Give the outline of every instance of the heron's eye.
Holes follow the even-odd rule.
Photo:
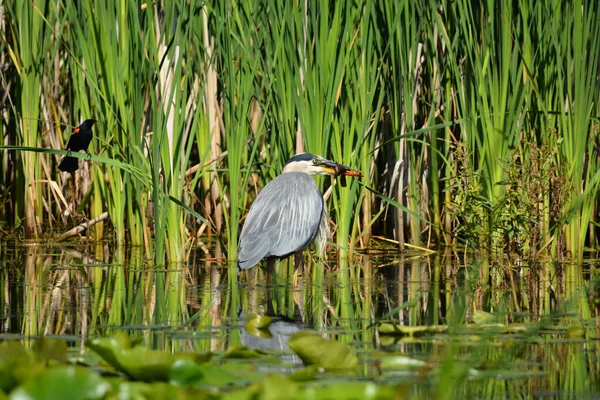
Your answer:
[[[318,158],[317,160],[316,158],[312,160],[314,165],[317,165],[318,163]]]

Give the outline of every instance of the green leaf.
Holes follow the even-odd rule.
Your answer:
[[[133,379],[148,381],[155,381],[153,380],[166,381],[169,379],[169,369],[179,360],[190,360],[199,364],[207,361],[210,357],[210,355],[189,352],[173,353],[173,354],[141,347],[121,348],[119,344],[119,340],[115,338],[108,339],[95,339],[87,342],[87,346],[95,352],[118,371],[124,373]],[[130,345],[126,342],[121,341],[126,346]]]
[[[263,380],[262,380],[244,389],[227,393],[223,398],[228,400],[273,399],[295,399],[299,398],[300,390],[298,384],[292,381],[285,376],[280,374],[267,375]]]
[[[207,364],[199,365],[192,361],[188,360],[178,360],[171,368],[169,372],[169,381],[173,384],[181,386],[197,386],[202,385],[221,386],[234,384],[239,381],[239,377],[217,366]]]
[[[9,341],[0,343],[0,389],[8,392],[20,384],[34,378],[46,368],[46,361],[42,362],[35,360],[31,353],[26,350],[20,342]]]
[[[32,349],[34,353],[34,357],[38,360],[44,362],[51,360],[57,361],[63,363],[67,363],[67,345],[65,341],[56,339],[50,339],[45,337],[41,337],[33,343]]]
[[[445,333],[449,327],[445,325],[415,326],[401,325],[395,323],[391,321],[377,323],[377,329],[380,335],[401,336],[415,336],[428,334],[441,333]]]
[[[528,329],[524,324],[520,323],[513,323],[506,325],[503,329],[503,333],[515,334],[520,333],[525,333],[529,330]]]
[[[566,331],[566,338],[571,339],[584,339],[585,337],[586,332],[586,328],[583,326],[570,326]]]
[[[420,368],[426,366],[427,364],[425,361],[409,357],[402,355],[387,355],[380,358],[380,365],[382,369],[408,370],[413,369]]]
[[[498,319],[493,314],[480,310],[475,310],[472,315],[472,319],[475,324],[485,324],[498,322]]]
[[[273,317],[264,316],[257,314],[249,314],[245,316],[246,330],[252,335],[257,337],[266,338],[271,338],[272,336],[268,329],[273,320]]]
[[[203,390],[195,388],[184,388],[166,383],[162,382],[149,383],[143,382],[122,382],[116,389],[119,399],[130,399],[161,400],[167,399],[172,400],[203,399],[208,397]]]
[[[314,333],[308,332],[299,332],[292,335],[288,341],[290,347],[302,360],[305,365],[314,365],[329,370],[353,369],[358,367],[358,359],[347,344],[331,340],[324,339],[320,336]]]
[[[25,367],[24,370],[31,370],[30,366],[33,364],[33,359],[20,342],[12,341],[7,341],[0,343],[0,389],[4,391],[8,392],[18,385],[21,381],[21,376],[20,371],[21,367]]]
[[[110,384],[103,380],[100,375],[87,368],[75,366],[61,366],[46,370],[41,373],[34,379],[30,380],[13,391],[9,397],[13,400],[23,400],[86,399],[101,399],[111,389]]]
[[[397,335],[401,334],[401,333],[397,327],[397,324],[390,322],[380,322],[377,326],[377,330],[379,334],[386,335]]]
[[[318,372],[318,366],[312,365],[300,369],[296,371],[289,375],[289,378],[297,382],[309,381],[314,379]]]
[[[380,400],[402,398],[401,393],[397,393],[394,389],[389,386],[370,382],[347,382],[342,383],[323,385],[314,385],[306,388],[303,398],[308,399],[334,399],[338,400],[369,399],[375,399]]]
[[[252,359],[259,358],[263,356],[263,354],[253,349],[249,349],[244,346],[236,346],[228,349],[225,354],[220,358],[225,359]]]

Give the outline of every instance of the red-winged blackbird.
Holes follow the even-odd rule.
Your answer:
[[[96,120],[92,119],[86,120],[72,132],[72,134],[67,144],[66,148],[69,154],[73,151],[78,151],[83,150],[87,152],[87,150],[92,139],[92,133],[91,129]],[[78,158],[77,158],[66,155],[58,167],[62,171],[73,173],[74,171],[78,169]]]

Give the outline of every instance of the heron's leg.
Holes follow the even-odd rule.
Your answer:
[[[294,256],[295,268],[299,270],[302,268],[302,272],[304,273],[304,261],[302,253],[302,251],[299,251],[294,254]]]
[[[276,258],[267,258],[267,282],[266,286],[267,304],[267,315],[271,316],[275,315],[273,305],[273,290],[277,290],[276,285],[276,276],[275,272]]]
[[[276,278],[275,273],[276,258],[267,258],[267,287],[268,287],[272,286],[273,280],[273,278]]]
[[[247,280],[248,286],[255,287],[258,281],[259,271],[260,268],[253,268],[248,270]]]

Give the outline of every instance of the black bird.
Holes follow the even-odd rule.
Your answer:
[[[96,120],[92,119],[86,120],[74,130],[67,144],[66,148],[69,154],[73,151],[78,151],[82,150],[87,152],[89,146],[92,139],[92,131],[91,129]],[[58,166],[59,170],[71,173],[78,169],[78,159],[67,155]]]

